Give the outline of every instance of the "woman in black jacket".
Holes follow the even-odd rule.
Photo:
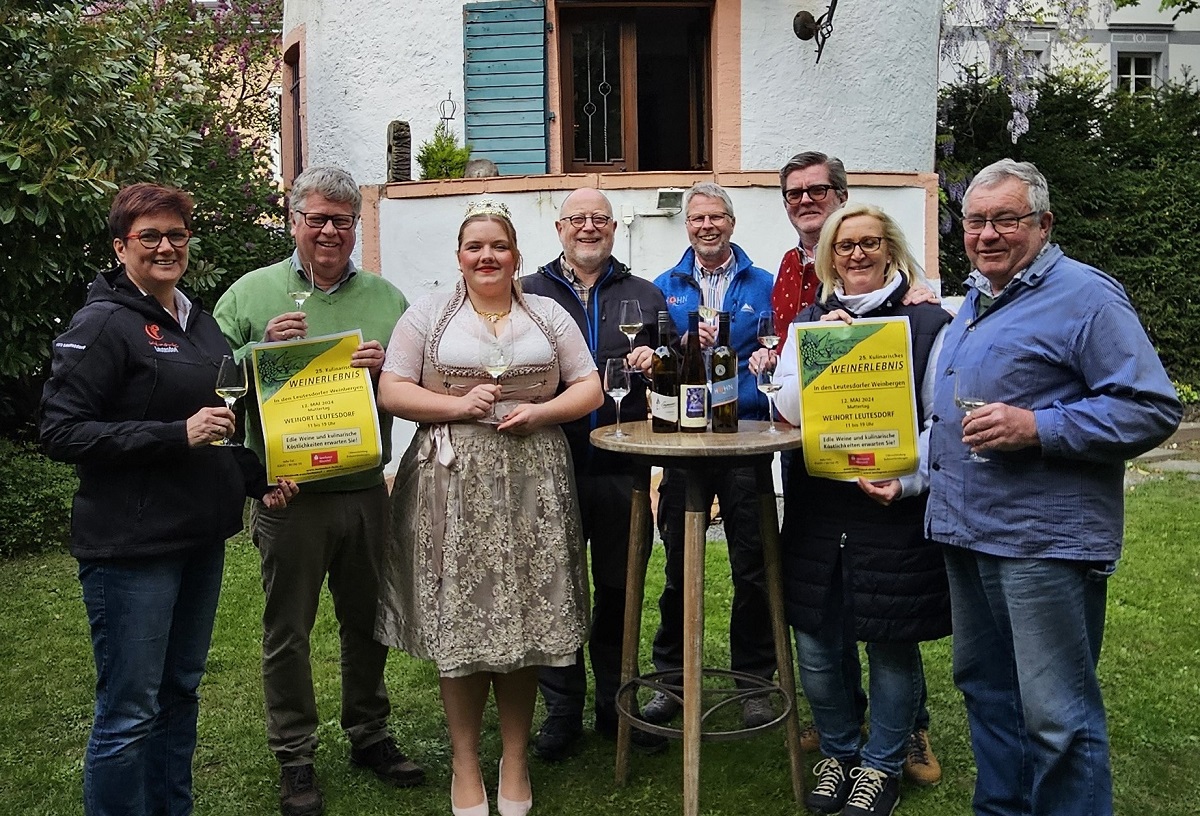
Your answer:
[[[923,536],[926,480],[920,472],[894,480],[847,482],[809,476],[800,456],[791,458],[782,535],[786,610],[796,636],[802,685],[808,697],[825,758],[817,765],[818,782],[805,799],[811,811],[859,816],[891,813],[899,797],[900,772],[922,697],[923,679],[919,642],[950,634],[949,594],[941,548]],[[949,315],[935,304],[902,305],[916,268],[897,223],[876,207],[859,204],[840,209],[828,219],[819,240],[816,267],[823,286],[821,300],[801,312],[796,321],[842,320],[848,323],[859,317],[908,316],[912,348],[912,372],[918,387],[917,406],[923,425],[919,449],[925,451],[935,363]],[[795,352],[782,356],[778,370],[780,413],[795,425],[800,422],[797,358]],[[850,649],[857,655],[859,641],[866,643],[870,680],[869,732],[864,741],[855,694],[862,679],[845,675]]]
[[[235,417],[214,392],[218,365],[230,350],[213,318],[175,287],[187,268],[192,202],[181,190],[139,183],[118,192],[109,213],[109,226],[119,265],[93,281],[85,304],[54,343],[51,376],[43,392],[41,436],[47,455],[76,465],[80,482],[73,506],[71,541],[89,619],[97,674],[94,719],[84,763],[84,811],[90,816],[192,813],[191,764],[196,742],[198,686],[205,667],[221,581],[225,540],[240,531],[246,495],[281,508],[298,488],[284,479],[271,488],[256,457],[242,447],[210,444],[233,434]]]

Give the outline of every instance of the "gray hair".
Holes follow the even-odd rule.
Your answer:
[[[292,210],[303,210],[310,194],[316,193],[331,201],[352,204],[355,216],[361,215],[362,197],[357,184],[348,172],[339,167],[327,165],[307,168],[295,178],[288,197],[289,205]]]
[[[1041,213],[1050,211],[1050,198],[1046,179],[1033,163],[1027,162],[1018,162],[1006,157],[989,165],[977,173],[965,192],[962,201],[962,208],[965,214],[968,207],[968,200],[976,188],[990,188],[1002,183],[1009,178],[1016,178],[1027,186],[1028,205],[1031,211]]]
[[[848,187],[847,173],[843,162],[838,158],[829,156],[819,151],[805,151],[792,156],[781,169],[779,174],[781,190],[786,188],[787,177],[793,172],[817,165],[823,165],[827,169],[831,185],[840,193],[844,201]]]
[[[732,201],[726,190],[718,184],[711,182],[697,182],[684,195],[683,207],[685,214],[691,200],[694,196],[699,195],[720,200],[723,204],[729,217],[734,218],[734,209]]]

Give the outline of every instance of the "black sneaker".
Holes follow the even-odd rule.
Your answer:
[[[655,755],[665,752],[669,745],[669,740],[665,737],[647,732],[635,727],[631,727],[631,745],[634,750],[645,755]],[[616,712],[596,710],[595,729],[598,734],[607,740],[616,740],[619,721]]]
[[[397,787],[409,787],[421,784],[425,781],[425,771],[400,751],[393,738],[389,735],[363,748],[351,748],[350,759],[353,764],[369,769],[383,780]]]
[[[546,717],[540,728],[534,744],[534,753],[543,760],[549,762],[560,762],[575,754],[579,748],[583,733],[582,722],[567,716],[551,716]]]
[[[900,775],[891,776],[878,769],[863,766],[849,770],[849,775],[854,784],[846,801],[842,816],[891,816],[900,799]]]
[[[682,706],[675,698],[661,691],[656,691],[641,711],[641,719],[648,723],[661,725],[669,722],[681,712]]]
[[[310,763],[299,765],[282,767],[280,782],[280,809],[283,816],[319,816],[323,811],[323,797],[316,782],[314,766]]]
[[[817,779],[813,788],[805,797],[805,805],[812,811],[819,814],[836,814],[841,813],[851,792],[851,776],[858,767],[859,759],[845,760],[829,757],[818,762],[814,769]]]
[[[769,700],[764,697],[750,697],[743,704],[743,724],[746,729],[750,729],[762,727],[774,721],[777,715]]]

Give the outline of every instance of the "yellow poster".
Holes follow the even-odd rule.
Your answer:
[[[851,325],[838,321],[794,324],[791,347],[799,356],[801,425],[805,463],[809,474],[838,480],[853,481],[860,477],[876,481],[914,473],[918,465],[918,428],[909,326],[907,316],[884,318],[859,318]]]
[[[369,369],[350,366],[351,355],[363,341],[360,330],[337,334],[258,344],[252,348],[252,366],[265,445],[266,468],[270,482],[281,476],[299,482],[313,481],[375,468],[380,464],[382,452],[378,414]]]

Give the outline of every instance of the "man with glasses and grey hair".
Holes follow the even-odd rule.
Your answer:
[[[351,744],[350,760],[395,786],[411,786],[424,781],[424,771],[402,754],[386,727],[391,708],[382,677],[389,649],[374,639],[379,567],[387,521],[387,495],[381,465],[373,470],[304,484],[305,500],[282,510],[252,508],[249,527],[261,557],[262,580],[266,596],[263,617],[263,679],[269,747],[281,765],[280,804],[283,816],[312,816],[323,811],[323,799],[313,771],[319,721],[310,660],[310,640],[322,587],[327,580],[340,630],[341,723]],[[247,358],[253,344],[360,329],[364,341],[353,354],[352,365],[369,368],[375,378],[384,361],[384,345],[408,303],[402,293],[379,275],[359,270],[351,259],[362,197],[352,177],[339,167],[310,167],[297,177],[290,192],[290,227],[297,247],[289,259],[245,274],[219,300],[213,313],[239,360]],[[257,410],[246,413],[246,445],[264,459],[264,440]],[[391,416],[380,412],[384,464],[390,459]],[[311,280],[312,292],[298,310],[290,292],[304,289]]]
[[[1068,257],[1049,238],[1054,221],[1046,180],[1033,164],[1003,159],[978,172],[963,199],[964,246],[973,266],[965,302],[946,332],[938,367],[929,451],[930,492],[926,518],[927,537],[944,544],[952,604],[954,677],[965,700],[977,769],[974,804],[976,814],[1054,814],[1058,816],[1101,816],[1114,813],[1105,713],[1097,674],[1105,617],[1106,587],[1122,549],[1124,462],[1164,441],[1177,426],[1183,412],[1170,381],[1121,285],[1103,272]],[[961,394],[967,376],[977,374],[977,388]],[[963,410],[955,399],[980,403]]]
[[[738,414],[741,419],[766,420],[767,404],[747,366],[751,352],[757,347],[757,314],[770,308],[771,274],[755,266],[743,250],[731,241],[736,219],[729,194],[717,184],[702,181],[689,189],[684,198],[685,225],[691,245],[676,266],[660,275],[654,283],[663,291],[677,333],[686,338],[689,312],[705,307],[730,314],[730,344],[738,354]],[[727,538],[733,584],[730,636],[731,668],[737,671],[770,680],[776,670],[759,525],[759,503],[753,466],[706,471],[704,489],[709,504],[716,495]],[[683,587],[685,480],[682,470],[667,469],[660,487],[658,517],[666,554],[665,583],[659,602],[661,621],[653,643],[653,661],[660,672],[681,669],[683,660]],[[644,720],[653,723],[666,723],[680,712],[679,702],[662,692],[656,692],[641,712]],[[769,722],[777,716],[764,696],[748,697],[743,706],[743,722],[749,729]],[[702,320],[699,330],[702,348],[712,348],[716,338],[716,325]]]
[[[616,695],[620,682],[629,529],[634,486],[649,490],[650,468],[625,456],[597,449],[588,440],[591,429],[616,422],[616,404],[609,398],[597,411],[562,427],[571,448],[576,488],[579,496],[583,534],[589,545],[593,589],[591,626],[587,643],[595,685],[595,732],[606,738],[615,739],[618,722]],[[667,307],[661,292],[654,284],[631,273],[628,267],[612,256],[617,226],[609,199],[597,189],[583,188],[571,192],[563,201],[555,226],[562,248],[561,255],[519,281],[524,292],[550,297],[565,308],[578,325],[600,370],[607,359],[628,357],[631,343],[618,327],[621,302],[631,299],[640,305],[643,324],[634,339],[638,353],[648,356],[657,343],[657,315]],[[542,667],[538,681],[548,712],[534,743],[534,751],[541,759],[553,762],[565,759],[577,749],[582,736],[587,680],[581,648],[572,667]],[[635,388],[621,403],[623,421],[644,421],[647,414],[645,388]],[[668,746],[664,738],[635,728],[632,732],[633,747],[645,753],[661,752]]]

